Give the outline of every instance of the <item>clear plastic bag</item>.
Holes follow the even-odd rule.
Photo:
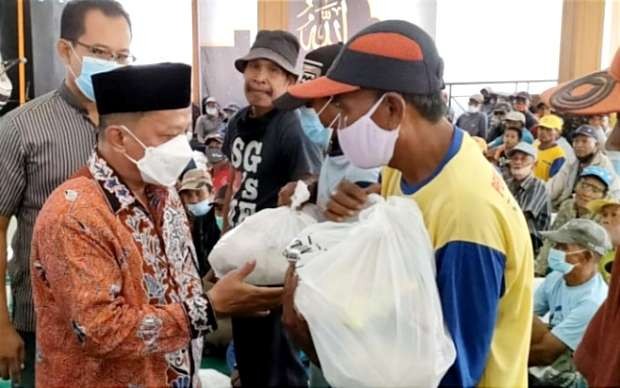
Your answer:
[[[453,343],[445,327],[435,279],[435,261],[430,239],[417,204],[411,199],[392,197],[386,201],[377,196],[371,196],[375,204],[361,213],[359,221],[351,224],[324,223],[311,226],[300,234],[286,250],[298,252],[297,270],[300,280],[295,297],[295,307],[307,320],[324,375],[331,385],[337,387],[436,387],[455,359],[456,354]]]
[[[312,224],[316,223],[316,219],[301,211],[295,210],[310,197],[306,184],[300,181],[297,186],[290,207],[281,207],[263,210],[247,218],[238,226],[223,236],[214,247],[208,259],[217,277],[221,277],[230,271],[240,267],[250,260],[257,260],[256,268],[245,281],[257,285],[282,285],[289,264],[283,252],[288,243],[302,230]]]

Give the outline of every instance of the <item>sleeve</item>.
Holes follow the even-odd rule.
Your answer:
[[[205,294],[197,294],[181,303],[136,305],[127,303],[122,295],[123,279],[119,254],[111,241],[112,233],[93,221],[93,215],[77,218],[66,214],[57,224],[44,226],[38,231],[34,241],[47,286],[55,301],[60,304],[59,310],[65,312],[65,318],[82,344],[84,352],[90,356],[99,358],[140,357],[150,354],[171,352],[187,346],[190,340],[214,330],[216,326],[214,313]]]
[[[549,310],[549,305],[546,291],[547,285],[550,281],[550,277],[547,277],[543,282],[536,290],[534,294],[534,314],[542,318]]]
[[[4,119],[0,124],[0,171],[2,171],[2,183],[0,186],[0,216],[10,217],[16,213],[18,208],[21,203],[26,184],[25,162],[26,158],[19,131],[12,125],[12,120]]]
[[[552,177],[558,173],[565,162],[566,161],[565,157],[559,157],[554,160],[550,168],[550,177]]]
[[[572,350],[575,351],[582,339],[586,329],[592,318],[601,304],[588,299],[586,299],[580,303],[557,325],[550,332]]]
[[[288,181],[293,181],[303,178],[309,174],[313,174],[318,175],[320,171],[322,162],[322,151],[320,146],[311,142],[309,138],[304,133],[299,120],[294,112],[289,112],[280,123],[281,139],[282,150],[287,160],[285,165],[289,166],[289,171],[290,175]]]
[[[550,198],[553,203],[559,200],[566,185],[568,181],[568,176],[570,172],[570,165],[565,163],[556,174],[547,182],[547,186],[550,194]]]
[[[499,301],[504,291],[505,254],[489,247],[469,242],[458,241],[449,243],[436,252],[437,266],[438,270],[437,281],[445,321],[454,342],[457,352],[456,360],[444,377],[440,385],[449,386],[474,386],[480,381],[489,355],[491,342],[495,327]]]

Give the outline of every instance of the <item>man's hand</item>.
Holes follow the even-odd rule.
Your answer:
[[[0,326],[0,378],[5,379],[5,380],[10,378],[12,382],[17,384],[21,383],[21,370],[22,372],[25,356],[25,350],[23,340],[10,324],[5,324]]]
[[[293,182],[290,182],[284,186],[282,188],[279,192],[278,197],[278,206],[289,206],[291,205],[293,194],[294,196],[295,189],[297,185],[297,181]]]
[[[326,208],[325,215],[328,220],[336,222],[341,222],[350,217],[357,215],[365,206],[370,191],[376,187],[371,186],[367,189],[363,189],[355,184],[345,180],[342,180],[338,185],[336,189],[332,194]]]
[[[292,263],[287,271],[284,291],[283,300],[283,307],[282,322],[293,342],[299,346],[308,356],[315,365],[320,365],[307,323],[301,314],[298,313],[294,306],[294,296],[298,283],[298,277],[295,272],[294,266]]]
[[[255,268],[257,262],[253,261],[245,264],[240,268],[229,273],[218,281],[208,293],[213,308],[218,316],[237,315],[248,315],[265,312],[280,305],[283,292],[283,287],[259,287],[248,284],[244,280]]]

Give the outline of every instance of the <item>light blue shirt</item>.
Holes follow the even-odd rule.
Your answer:
[[[552,334],[574,351],[578,346],[591,319],[607,296],[608,286],[598,272],[594,277],[585,283],[578,286],[571,287],[566,284],[562,273],[554,271],[548,274],[543,284],[537,290],[534,297],[534,313],[539,316],[544,316],[548,311],[550,315],[549,320]]]

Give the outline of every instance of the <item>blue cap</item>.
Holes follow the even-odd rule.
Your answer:
[[[582,135],[594,138],[595,140],[599,140],[598,139],[596,135],[596,131],[595,128],[589,125],[581,125],[581,126],[577,128],[573,134],[573,138],[579,135]]]
[[[589,166],[584,169],[580,175],[580,177],[585,177],[592,176],[597,178],[600,180],[609,188],[614,178],[612,174],[606,169],[599,166]]]

